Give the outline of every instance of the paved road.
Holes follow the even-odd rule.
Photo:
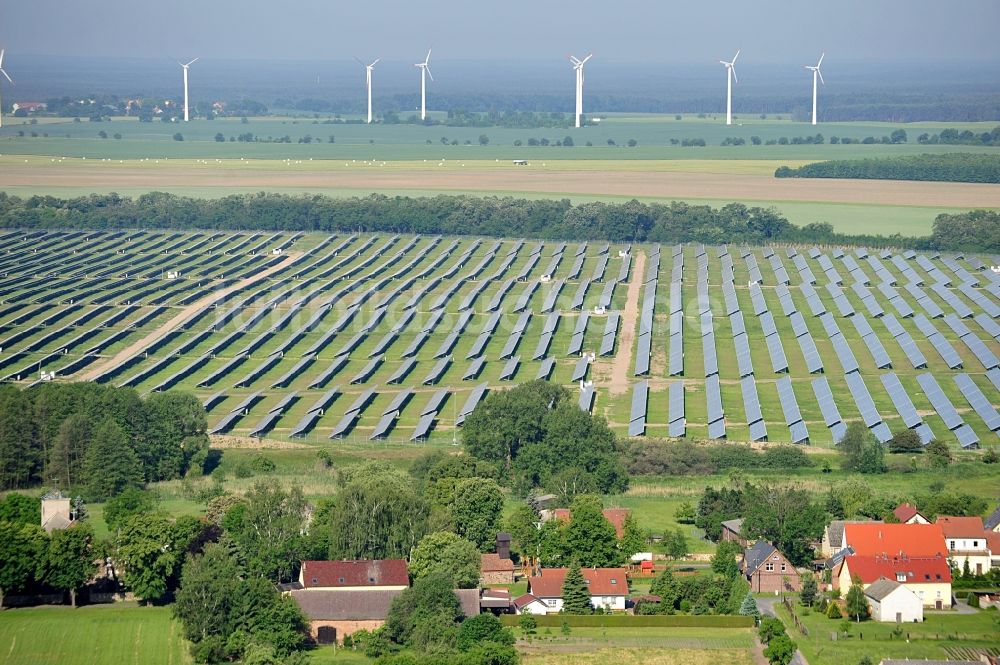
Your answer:
[[[762,616],[776,617],[775,608],[781,601],[780,596],[770,596],[768,597],[759,597],[756,599],[759,610]],[[791,662],[791,665],[808,665],[808,662],[800,650],[797,650]],[[795,639],[793,634],[795,627],[789,627],[788,631],[793,640]]]

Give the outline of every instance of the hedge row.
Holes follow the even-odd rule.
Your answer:
[[[749,616],[724,615],[570,615],[552,614],[554,615],[536,615],[535,618],[539,627],[558,627],[565,623],[572,627],[599,627],[604,628],[627,627],[691,627],[714,628],[748,628],[754,626],[754,618]],[[514,627],[518,625],[519,616],[511,615],[501,615],[500,619],[504,626]]]

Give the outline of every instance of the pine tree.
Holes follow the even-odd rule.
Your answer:
[[[748,591],[743,600],[740,606],[738,613],[744,616],[752,616],[757,620],[760,616],[756,601],[753,596],[752,592]]]
[[[578,563],[574,561],[570,566],[565,577],[561,590],[563,599],[562,613],[573,615],[584,615],[593,613],[590,595],[581,570]]]
[[[815,577],[811,574],[806,574],[802,580],[802,588],[800,594],[800,600],[803,605],[811,607],[815,600],[817,592],[817,583]]]
[[[630,558],[635,554],[642,551],[646,543],[646,534],[639,526],[633,514],[630,511],[623,522],[623,534],[620,543],[621,550],[626,557]]]
[[[86,456],[85,469],[88,499],[95,501],[103,501],[114,496],[127,487],[141,487],[143,479],[140,463],[123,430],[111,419],[107,418],[94,429],[91,443]]]

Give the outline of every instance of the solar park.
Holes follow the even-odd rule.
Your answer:
[[[852,421],[863,421],[882,442],[903,428],[965,448],[996,443],[1000,428],[1000,275],[991,270],[1000,257],[835,247],[666,246],[479,238],[276,232],[183,232],[157,231],[0,231],[0,379],[26,387],[45,381],[93,380],[147,392],[180,389],[195,393],[206,406],[211,433],[285,440],[448,441],[486,394],[541,377],[565,385],[577,394],[579,407],[603,415],[620,435],[833,445]]]

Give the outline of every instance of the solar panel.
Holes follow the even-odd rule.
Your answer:
[[[790,320],[792,327],[793,333],[796,337],[800,337],[804,335],[808,335],[810,331],[801,313],[795,311],[790,316]]]
[[[620,315],[617,311],[608,314],[601,344],[600,346],[599,355],[603,356],[611,354],[614,350],[617,333],[620,322]]]
[[[222,401],[227,397],[225,391],[219,391],[204,400],[202,404],[203,408],[207,411],[212,409],[215,405]]]
[[[669,342],[668,375],[673,376],[682,375],[684,372],[684,361],[683,338],[681,334],[670,335]]]
[[[261,399],[262,395],[261,391],[256,391],[242,400],[237,405],[233,407],[230,413],[240,413],[245,415],[254,404]]]
[[[882,369],[887,368],[892,366],[891,360],[877,335],[873,333],[867,335],[862,338],[868,348],[877,368]]]
[[[767,441],[767,433],[766,426],[763,420],[761,420],[749,425],[749,437],[751,441]]]
[[[551,357],[546,357],[541,363],[538,371],[536,375],[536,380],[548,380],[554,370],[555,364],[555,358]]]
[[[961,339],[984,367],[985,369],[989,370],[1000,366],[1000,361],[993,352],[989,350],[981,340],[973,334],[965,335]]]
[[[684,385],[683,381],[676,381],[671,383],[668,389],[668,431],[670,437],[680,437],[684,436],[686,427]]]
[[[460,425],[465,419],[475,408],[485,395],[488,390],[488,383],[482,383],[473,389],[459,413],[456,425]]]
[[[781,340],[779,335],[776,334],[765,337],[765,341],[768,349],[772,365],[772,368],[775,373],[789,372],[788,363],[786,358]]]
[[[903,422],[906,427],[913,429],[923,422],[912,402],[895,373],[881,374],[881,380]]]
[[[937,381],[932,374],[928,373],[917,375],[917,380],[926,396],[949,430],[954,430],[965,423],[962,417],[958,414],[953,405],[941,389]]]
[[[282,411],[272,411],[264,416],[249,432],[249,436],[254,437],[261,437],[272,428],[273,424],[282,416]]]
[[[779,379],[776,383],[780,404],[784,415],[786,424],[790,426],[797,422],[801,422],[802,418],[793,388],[792,382],[790,378],[787,377]]]
[[[943,319],[946,325],[960,338],[971,333],[970,329],[956,316],[953,314],[948,314],[943,317]]]
[[[648,395],[648,382],[644,380],[634,384],[629,427],[628,432],[630,436],[639,436],[644,434],[645,429]]]
[[[753,283],[750,287],[750,292],[754,314],[760,316],[769,310],[759,285]]]
[[[508,360],[500,374],[500,380],[512,380],[513,376],[516,372],[520,364],[520,356],[513,356]]]
[[[576,382],[585,378],[590,364],[589,357],[585,355],[583,356],[577,361],[571,376],[571,381]]]
[[[578,401],[578,405],[580,409],[588,413],[592,410],[595,397],[595,391],[593,385],[586,385],[580,392],[580,396]]]
[[[741,334],[734,337],[734,343],[736,350],[737,360],[740,377],[753,376],[753,368],[748,339],[747,334]]]
[[[859,370],[859,366],[855,357],[848,343],[842,334],[836,334],[830,338],[845,375],[849,375]]]
[[[818,351],[812,336],[808,332],[797,339],[801,349],[809,374],[824,372],[824,365]]]
[[[773,316],[769,311],[765,311],[760,317],[761,326],[765,337],[776,335],[778,331],[774,322]]]
[[[704,374],[706,377],[719,373],[718,360],[716,350],[714,333],[710,333],[702,338],[704,365]]]
[[[353,377],[351,378],[350,383],[354,384],[366,382],[375,372],[380,366],[384,360],[384,356],[379,355],[373,358]]]
[[[964,397],[991,431],[996,431],[1000,430],[1000,415],[980,389],[967,374],[957,374],[954,379]]]
[[[218,421],[215,426],[208,430],[208,434],[216,434],[224,432],[228,430],[236,420],[242,418],[244,414],[241,412],[231,412]]]
[[[954,432],[962,448],[968,449],[973,448],[978,448],[980,440],[978,436],[969,425],[962,423]]]
[[[866,385],[860,374],[856,373],[845,374],[845,380],[857,406],[863,421],[869,428],[873,428],[877,424],[882,422],[882,418],[878,412],[873,401]]]
[[[436,384],[447,370],[452,362],[452,355],[447,355],[446,357],[440,358],[423,380],[422,383],[425,385],[429,385]]]
[[[640,336],[638,342],[635,368],[634,375],[639,376],[645,375],[649,372],[650,364],[650,359],[652,336],[651,334],[645,334]]]
[[[718,375],[714,375],[705,379],[705,391],[707,403],[707,419],[710,424],[724,419],[724,413],[721,395],[720,382]]]
[[[756,388],[755,378],[751,377],[745,377],[740,380],[746,416],[748,425],[764,420]]]

